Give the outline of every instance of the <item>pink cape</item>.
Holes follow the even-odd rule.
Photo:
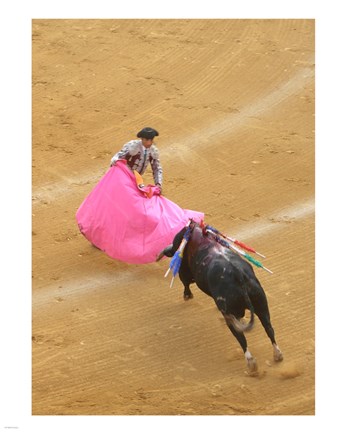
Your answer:
[[[149,185],[140,190],[137,186],[135,175],[127,166],[125,161],[118,161],[115,166],[111,167],[82,203],[76,214],[77,223],[82,234],[93,244],[112,258],[128,263],[137,264],[142,264],[154,262],[159,252],[171,243],[176,233],[185,226],[188,220],[192,218],[197,222],[203,220],[204,214],[200,212],[182,209],[177,205],[163,196],[158,194],[158,187]]]

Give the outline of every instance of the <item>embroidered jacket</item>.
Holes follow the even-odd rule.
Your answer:
[[[114,155],[111,160],[111,165],[115,164],[117,160],[121,159],[125,159],[128,165],[132,170],[136,170],[139,174],[143,175],[150,161],[152,169],[155,185],[162,185],[163,177],[163,171],[159,159],[159,153],[157,148],[153,143],[149,148],[145,148],[142,144],[142,142],[139,138],[139,140],[132,140],[126,143],[121,150]]]

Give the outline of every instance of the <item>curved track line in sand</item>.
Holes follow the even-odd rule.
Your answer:
[[[52,301],[54,297],[62,295],[77,296],[84,294],[89,291],[93,291],[99,287],[109,286],[133,280],[139,280],[141,269],[137,267],[130,270],[126,270],[112,274],[99,274],[90,276],[85,279],[71,280],[64,280],[66,287],[59,287],[58,284],[51,284],[33,293],[33,308],[45,305],[46,301]],[[313,215],[315,211],[314,199],[310,199],[309,201],[297,204],[274,214],[265,222],[259,222],[245,227],[237,232],[237,238],[242,239],[255,238],[276,230],[283,229],[286,225],[278,222],[293,222]]]
[[[237,237],[244,240],[249,239],[258,238],[266,234],[275,230],[283,228],[284,225],[280,222],[287,223],[291,222],[308,217],[314,214],[315,210],[315,201],[313,197],[307,201],[298,205],[287,208],[280,211],[276,213],[269,217],[270,222],[266,221],[259,221],[251,224],[251,225],[237,231]]]
[[[230,134],[245,125],[249,118],[260,115],[267,114],[289,98],[300,91],[310,82],[314,79],[314,68],[303,68],[289,80],[284,82],[280,87],[255,101],[241,112],[231,114],[220,121],[206,127],[202,130],[181,139],[178,144],[169,144],[159,152],[168,160],[171,156],[172,148],[179,148],[179,150],[188,152],[192,147],[210,144],[212,138],[219,137],[225,134]],[[62,180],[50,183],[33,189],[33,205],[39,203],[43,200],[59,199],[75,191],[74,186],[77,187],[88,184],[97,182],[106,170],[105,168],[92,175],[88,172],[77,177],[63,177]],[[60,173],[50,170],[53,174],[61,177]]]
[[[193,134],[183,138],[175,147],[179,147],[179,150],[192,148],[191,147],[210,144],[211,139],[219,138],[224,134],[234,133],[236,130],[245,126],[249,118],[270,113],[274,109],[289,98],[300,91],[310,82],[314,79],[314,68],[303,68],[289,80],[284,82],[280,87],[264,96],[262,96],[239,112],[230,114],[220,121],[206,127]],[[160,155],[170,151],[170,147],[160,150]]]

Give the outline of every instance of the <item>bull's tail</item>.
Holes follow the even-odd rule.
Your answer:
[[[241,333],[249,331],[253,328],[254,324],[254,312],[252,308],[250,311],[251,315],[250,317],[250,321],[246,323],[239,320],[233,315],[231,314],[225,315],[225,319],[228,325],[232,325],[237,332]]]
[[[254,317],[255,319],[254,309],[250,299],[246,287],[245,290],[245,301],[247,306],[250,311],[250,321],[246,323],[239,320],[232,314],[225,315],[225,317],[227,324],[231,324],[235,329],[236,331],[240,333],[249,331],[253,328],[254,324]]]

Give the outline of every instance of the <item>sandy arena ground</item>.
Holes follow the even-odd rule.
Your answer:
[[[314,231],[315,155],[314,20],[101,20],[34,20],[32,25],[33,47],[33,186],[32,408],[32,415],[313,415],[315,411],[315,330]],[[169,261],[142,266],[130,265],[115,261],[91,246],[79,232],[74,218],[77,208],[108,168],[111,156],[144,125],[159,129],[158,145],[164,170],[164,194],[182,207],[206,212],[206,222],[252,245],[267,256],[263,263],[273,271],[273,276],[260,269],[255,270],[267,294],[278,343],[284,354],[284,362],[273,363],[271,345],[258,320],[252,332],[247,335],[249,348],[260,364],[258,378],[247,375],[243,353],[224,323],[212,300],[192,285],[195,299],[184,303],[181,283],[177,280],[171,290],[164,276]],[[151,172],[148,168],[145,182],[151,182]]]

